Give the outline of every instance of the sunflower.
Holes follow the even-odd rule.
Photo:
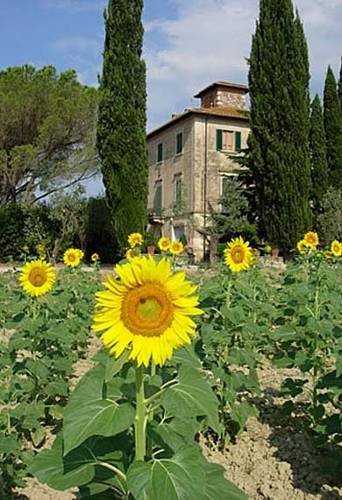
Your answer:
[[[184,246],[180,241],[176,240],[177,241],[172,241],[170,244],[169,251],[170,249],[171,254],[175,255],[179,255],[183,253],[184,251]]]
[[[159,249],[163,252],[167,252],[170,248],[171,243],[169,239],[170,238],[165,237],[161,237],[158,242]]]
[[[82,252],[78,249],[71,248],[67,250],[66,250],[63,257],[64,264],[69,267],[77,267],[80,265],[81,259],[82,258],[80,252]]]
[[[41,260],[37,260],[30,262],[26,263],[22,270],[21,274],[19,279],[24,290],[28,294],[34,297],[42,296],[48,293],[52,288],[56,280],[56,274],[53,266]]]
[[[99,253],[93,253],[91,256],[91,261],[95,263],[99,261],[100,259],[99,255],[97,254]]]
[[[133,248],[127,250],[125,255],[127,260],[130,261],[133,259],[136,259],[141,257],[141,255],[137,253],[136,252]]]
[[[306,243],[304,239],[300,240],[297,244],[297,249],[300,254],[303,254],[306,248]]]
[[[227,246],[224,252],[225,259],[224,257],[225,264],[229,267],[232,272],[238,272],[246,270],[250,267],[254,259],[253,254],[248,242],[244,242],[243,238],[239,237],[232,240]]]
[[[330,249],[332,254],[336,257],[340,257],[342,254],[342,246],[340,242],[336,240],[335,240],[331,243],[331,247]]]
[[[317,233],[312,231],[310,231],[306,233],[304,237],[305,245],[306,246],[310,248],[316,248],[319,244],[319,238]]]
[[[172,357],[173,350],[191,342],[191,337],[195,335],[196,326],[191,317],[204,313],[197,307],[199,300],[195,294],[196,288],[191,282],[186,280],[184,272],[172,273],[172,263],[163,257],[158,263],[150,256],[132,260],[128,263],[116,266],[115,270],[119,279],[109,275],[105,284],[107,290],[98,292],[93,328],[97,332],[102,332],[101,339],[104,344],[115,357],[119,357],[125,349],[130,349],[130,359],[137,361],[138,366],[143,365],[148,366],[151,358],[156,365],[164,365],[166,361]]]
[[[128,242],[131,248],[134,248],[143,244],[143,236],[139,233],[131,233],[128,237]]]

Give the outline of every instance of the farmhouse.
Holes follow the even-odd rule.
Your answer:
[[[222,194],[225,180],[240,168],[235,159],[246,146],[249,130],[246,106],[247,86],[218,80],[194,95],[200,100],[200,107],[187,109],[183,113],[173,115],[170,121],[151,131],[147,137],[149,172],[149,198],[148,202],[150,229],[156,237],[166,236],[173,240],[185,237],[188,245],[192,247],[196,260],[201,260],[207,255],[208,244],[204,235],[209,224],[209,208],[219,209],[219,201]]]

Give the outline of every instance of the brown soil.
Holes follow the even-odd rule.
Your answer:
[[[329,479],[320,473],[318,450],[314,448],[309,435],[305,433],[297,421],[289,419],[285,422],[279,416],[279,407],[283,400],[277,396],[281,382],[285,378],[290,376],[300,378],[301,373],[295,370],[283,369],[275,369],[266,362],[259,372],[259,376],[263,392],[261,397],[257,402],[260,414],[258,419],[254,418],[250,419],[246,429],[239,437],[236,444],[232,445],[223,453],[205,447],[205,454],[211,461],[222,464],[226,471],[226,477],[247,493],[249,500],[334,500],[342,498],[342,480],[338,486],[329,485]]]

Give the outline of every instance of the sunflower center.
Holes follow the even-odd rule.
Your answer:
[[[39,268],[35,268],[30,271],[29,276],[28,278],[31,284],[36,287],[39,287],[45,284],[47,280],[47,275],[44,269]]]
[[[131,290],[127,293],[123,301],[121,318],[125,326],[134,334],[146,336],[160,336],[171,324],[173,320],[173,306],[168,296],[165,291],[160,285],[152,284],[147,284]]]
[[[75,260],[75,255],[73,254],[69,254],[68,257],[69,261],[74,262]]]
[[[243,262],[244,258],[244,250],[240,247],[236,247],[231,250],[231,256],[233,261],[237,264]]]

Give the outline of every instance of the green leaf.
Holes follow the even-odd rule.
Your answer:
[[[195,435],[199,429],[199,425],[195,418],[181,419],[177,417],[171,419],[171,421],[163,421],[159,423],[152,421],[148,428],[148,434],[152,437],[153,441],[159,445],[163,449],[170,448],[173,452],[177,452],[179,448],[183,447],[186,443],[193,444]]]
[[[198,447],[194,446],[186,446],[170,459],[155,460],[152,464],[148,464],[141,462],[136,462],[131,465],[128,471],[127,479],[128,487],[133,493],[136,500],[159,500],[163,499],[172,500],[195,500],[202,499],[205,486],[205,475],[203,474],[202,459],[201,453]]]
[[[83,449],[75,450],[69,458],[69,471],[65,471],[65,465],[63,461],[63,440],[60,434],[58,435],[51,449],[42,451],[33,460],[29,472],[37,477],[38,480],[57,490],[63,491],[71,487],[85,484],[93,478],[94,474],[94,466],[87,461]]]
[[[212,464],[205,461],[207,463],[204,465],[206,474],[206,485],[204,497],[204,500],[249,500],[246,494],[236,486],[232,483],[224,478],[224,468],[221,466],[216,464]]]
[[[166,390],[161,397],[161,403],[165,410],[181,418],[186,418],[196,416],[208,416],[208,423],[212,429],[218,432],[220,426],[218,418],[218,402],[216,397],[210,386],[203,376],[200,371],[192,368],[185,367],[181,367],[179,371],[178,382]]]
[[[74,405],[70,408],[67,407],[64,414],[64,423],[63,427],[64,437],[64,453],[66,454],[78,446],[87,439],[96,435],[108,437],[118,434],[129,428],[134,423],[135,412],[133,407],[128,403],[118,404],[114,401],[99,399],[82,405],[77,408]]]

